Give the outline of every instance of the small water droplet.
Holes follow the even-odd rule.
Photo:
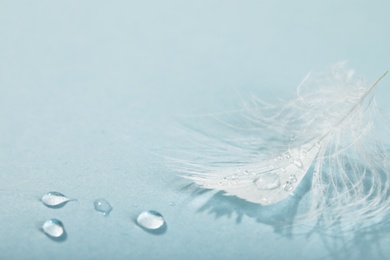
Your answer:
[[[48,207],[54,208],[58,208],[64,206],[67,202],[71,201],[75,201],[75,199],[72,199],[67,197],[63,194],[58,192],[52,191],[53,192],[49,192],[42,196],[41,200],[44,205]]]
[[[172,202],[169,202],[169,205],[173,207],[176,205],[174,201],[170,201]]]
[[[281,155],[279,155],[278,158],[279,160],[283,160],[283,156]]]
[[[143,212],[138,216],[136,221],[138,225],[146,229],[152,230],[156,230],[162,227],[165,223],[165,221],[163,217],[159,212],[152,210]]]
[[[282,171],[284,173],[286,170],[283,166],[281,169],[281,173]]]
[[[293,183],[297,182],[297,179],[295,175],[293,173],[291,176],[290,174],[289,180]]]
[[[109,215],[113,208],[109,203],[107,200],[103,199],[98,199],[94,201],[94,207],[96,211],[103,212],[101,213],[105,216],[107,216]]]
[[[249,171],[247,170],[245,170],[244,173],[245,175],[249,175]]]
[[[56,219],[49,219],[43,223],[42,228],[43,232],[50,237],[55,238],[60,238],[65,235],[65,229],[63,224],[60,220]]]
[[[224,177],[223,180],[226,181],[227,181],[227,177]]]
[[[284,185],[283,186],[284,190],[287,191],[291,191],[293,188],[293,183],[290,181],[286,181]]]
[[[224,182],[220,181],[218,182],[219,186],[222,186],[224,184],[222,183]]]
[[[278,160],[277,156],[275,159],[274,157],[274,161],[277,162]]]
[[[261,174],[259,178],[254,181],[256,182],[254,182],[259,189],[264,190],[272,190],[277,188],[280,187],[281,184],[279,176],[275,175],[277,174],[269,173],[264,173],[266,174]]]
[[[306,151],[302,151],[302,153],[301,153],[303,157],[306,157],[307,156],[307,152]]]
[[[292,156],[288,153],[285,154],[286,159],[290,159],[291,157]]]
[[[296,158],[293,162],[295,166],[296,165],[298,168],[302,168],[303,166],[303,164],[301,160],[297,159]]]
[[[296,136],[294,135],[293,134],[290,138],[291,141],[295,141],[296,140]]]

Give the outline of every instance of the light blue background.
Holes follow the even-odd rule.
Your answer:
[[[263,98],[292,96],[298,83],[310,70],[323,68],[341,60],[348,60],[350,66],[372,82],[390,68],[389,1],[85,1],[32,1],[0,0],[0,259],[226,259],[324,259],[349,257],[367,259],[369,255],[390,256],[388,245],[390,236],[383,232],[380,237],[372,235],[343,244],[340,240],[318,235],[290,235],[279,231],[272,221],[259,221],[256,208],[246,208],[236,201],[213,200],[202,209],[210,195],[194,196],[182,189],[182,184],[158,153],[164,154],[164,147],[179,147],[181,140],[172,130],[180,117],[236,109],[251,93]],[[153,209],[162,213],[168,222],[168,232],[159,236],[146,233],[132,222],[139,211]],[[39,231],[40,225],[51,216],[63,220],[68,233],[68,239],[61,243],[53,242]],[[57,210],[44,207],[38,199],[47,191],[58,191],[79,200]],[[93,209],[93,201],[98,198],[106,198],[115,208],[106,219]],[[378,103],[389,111],[390,83],[386,78],[377,90]]]

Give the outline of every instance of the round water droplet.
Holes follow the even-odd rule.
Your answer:
[[[293,173],[291,176],[290,174],[289,180],[293,183],[297,182],[297,179],[295,175]]]
[[[296,158],[293,162],[295,166],[296,165],[298,168],[302,168],[303,166],[303,164],[301,160],[297,159]]]
[[[50,219],[46,221],[45,221],[42,226],[42,229],[45,234],[53,238],[59,238],[65,235],[65,230],[64,226],[60,220],[56,219]]]
[[[288,153],[285,154],[286,159],[290,159],[291,157],[292,156]]]
[[[271,173],[264,173],[266,174],[261,174],[259,178],[254,181],[256,182],[254,182],[257,187],[262,190],[272,190],[280,187],[281,185],[280,179],[278,175]]]
[[[286,181],[284,185],[283,186],[283,187],[285,191],[289,191],[293,190],[293,183],[290,181]]]
[[[94,207],[96,211],[103,212],[101,213],[105,216],[107,216],[109,215],[113,208],[109,203],[107,200],[103,199],[98,199],[94,201]]]
[[[244,173],[244,175],[249,175],[249,171],[247,170],[245,170]]]
[[[161,228],[165,223],[165,221],[163,217],[160,213],[153,210],[149,210],[151,211],[146,211],[141,213],[137,218],[137,224],[145,229],[154,230]]]
[[[41,200],[44,205],[48,207],[56,208],[64,206],[67,202],[71,201],[75,201],[75,199],[71,199],[67,197],[63,194],[58,192],[52,191],[53,192],[49,192],[42,196]]]
[[[287,170],[283,167],[281,169],[282,174],[283,173]]]
[[[176,205],[174,201],[170,201],[172,202],[169,202],[169,205],[173,207]]]
[[[283,160],[283,156],[281,155],[279,155],[278,158],[279,160]]]

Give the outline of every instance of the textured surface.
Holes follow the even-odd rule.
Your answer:
[[[162,157],[150,152],[163,153],[165,147],[180,147],[180,140],[172,130],[180,117],[239,108],[243,99],[252,93],[263,98],[292,96],[297,85],[309,70],[321,68],[347,58],[350,65],[372,82],[390,68],[388,30],[390,5],[388,1],[330,1],[318,3],[303,1],[297,4],[278,1],[145,1],[141,4],[135,1],[10,1],[0,0],[0,196],[2,201],[0,215],[0,259],[11,259],[130,258],[165,259],[169,258],[208,259],[277,259],[360,258],[390,256],[388,245],[390,237],[387,229],[360,235],[351,240],[316,234],[309,236],[292,234],[289,230],[281,229],[279,223],[288,221],[294,213],[289,211],[271,212],[236,199],[208,194],[197,196],[185,191]],[[167,222],[167,231],[159,235],[147,233],[135,224],[134,220],[139,213],[151,209],[161,212]],[[49,218],[59,218],[66,228],[67,240],[60,242],[49,239],[38,229]],[[79,200],[57,209],[46,208],[38,199],[48,191],[57,191]],[[107,218],[94,210],[93,201],[104,197],[114,208]],[[389,79],[377,91],[378,103],[389,112],[388,100],[390,96]]]

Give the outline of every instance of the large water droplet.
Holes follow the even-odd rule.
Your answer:
[[[42,228],[43,232],[50,237],[55,238],[60,238],[65,236],[65,230],[64,226],[60,220],[56,219],[49,219],[43,223]]]
[[[58,192],[52,191],[53,192],[49,192],[42,196],[41,200],[44,205],[48,207],[54,208],[58,208],[64,206],[67,202],[71,201],[75,201],[75,199],[72,199],[67,197],[63,194]]]
[[[143,228],[150,230],[156,230],[162,227],[165,223],[165,221],[163,217],[160,213],[153,210],[149,210],[151,211],[146,211],[141,213],[137,218],[137,224]]]
[[[271,173],[267,173],[260,175],[260,176],[256,181],[255,179],[255,184],[259,189],[264,190],[272,190],[277,188],[281,186],[281,184],[279,176],[275,174]]]
[[[95,210],[99,211],[100,213],[101,211],[104,216],[108,216],[110,212],[111,212],[113,208],[109,203],[107,200],[103,199],[98,199],[94,201],[94,206]]]

